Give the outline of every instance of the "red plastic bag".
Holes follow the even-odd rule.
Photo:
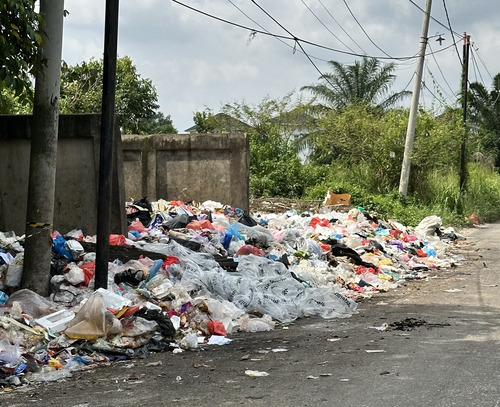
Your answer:
[[[417,251],[417,256],[420,257],[424,258],[428,256],[427,253],[426,254],[423,250],[419,249]]]
[[[89,262],[85,263],[84,263],[79,267],[83,270],[84,274],[84,283],[87,287],[94,276],[95,272],[95,263]]]
[[[224,338],[227,334],[224,326],[222,322],[220,321],[210,320],[207,324],[208,329],[211,335],[215,335],[224,336]]]
[[[136,220],[137,221],[132,221],[130,225],[128,226],[127,230],[130,231],[136,231],[140,233],[142,233],[148,230],[144,226],[140,221]]]
[[[266,254],[263,251],[254,246],[250,245],[242,245],[237,251],[235,255],[235,257],[237,257],[243,255],[247,255],[252,254],[261,257],[262,257]]]
[[[124,235],[111,234],[109,237],[109,243],[110,245],[121,246],[129,247],[130,246],[127,242],[126,244],[126,239]]]
[[[317,217],[313,217],[308,225],[316,228],[316,226],[328,227],[331,226],[331,225],[328,219],[324,219]]]
[[[193,221],[189,223],[186,227],[188,229],[196,230],[209,229],[214,230],[214,226],[212,225],[210,221],[206,220],[203,220],[199,221]]]
[[[377,272],[374,268],[370,267],[367,267],[360,265],[357,268],[356,273],[359,275],[366,273],[377,274]]]
[[[168,256],[163,260],[162,267],[164,269],[166,269],[167,266],[174,264],[180,263],[180,259],[178,257],[174,256]]]

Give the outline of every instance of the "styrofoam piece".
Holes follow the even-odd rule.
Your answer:
[[[72,310],[61,310],[56,312],[37,319],[36,318],[34,322],[39,325],[46,329],[49,329],[55,332],[59,332],[65,329],[68,323],[74,318],[75,314]]]
[[[162,309],[161,307],[155,304],[148,301],[147,300],[144,304],[147,309],[161,311]]]
[[[124,306],[128,306],[132,304],[132,301],[111,291],[105,289],[101,287],[97,291],[104,297],[105,303],[106,308],[110,308],[118,310],[124,307]]]

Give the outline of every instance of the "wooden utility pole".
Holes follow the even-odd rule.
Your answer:
[[[425,56],[425,52],[428,39],[428,30],[432,0],[427,0],[424,15],[420,40],[420,45],[418,55],[418,62],[415,74],[414,84],[407,130],[404,154],[400,179],[399,190],[400,195],[407,197],[411,163],[411,157],[415,135],[416,119],[418,112],[419,97]]]
[[[27,202],[25,250],[22,283],[22,288],[27,288],[43,296],[49,296],[50,272],[52,253],[52,237],[54,209],[59,113],[60,79],[64,5],[64,0],[40,0],[40,12],[46,22],[41,32],[44,43],[40,56],[47,61],[41,72],[36,75],[33,120],[31,126],[31,141],[28,198]]]
[[[114,133],[116,74],[117,48],[119,0],[107,0],[106,5],[104,51],[103,82],[101,125],[101,137],[100,146],[98,200],[97,229],[96,262],[95,288],[107,288],[109,252],[110,218],[111,210],[112,166],[113,155]]]
[[[468,131],[467,126],[467,107],[468,85],[468,69],[469,61],[470,41],[470,37],[464,31],[463,40],[463,53],[462,76],[462,98],[463,120],[463,131],[461,147],[460,162],[460,195],[463,195],[466,189],[466,181],[467,177],[466,164],[466,151],[467,135]]]

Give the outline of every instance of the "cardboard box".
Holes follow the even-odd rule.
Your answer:
[[[328,189],[323,205],[327,206],[340,205],[350,205],[351,194],[334,194],[332,190]]]

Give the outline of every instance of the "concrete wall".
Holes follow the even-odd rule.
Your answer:
[[[204,202],[206,200],[213,200],[236,207],[248,210],[249,206],[249,149],[247,136],[243,134],[182,134],[168,135],[163,134],[150,136],[134,135],[122,135],[123,161],[123,168],[125,184],[125,198],[129,200],[146,197],[151,201],[160,199]]]
[[[54,217],[54,228],[63,234],[73,229],[82,229],[84,234],[95,235],[97,226],[98,176],[100,141],[100,115],[83,114],[85,115],[60,115]],[[31,116],[20,116],[0,115],[0,149],[2,156],[0,163],[0,231],[14,231],[21,236],[25,231],[29,170],[31,127]],[[113,167],[113,178],[111,216],[110,224],[112,233],[122,233],[126,232],[125,199],[122,166],[116,164],[122,161],[121,141],[118,135],[116,142]],[[119,136],[119,127],[114,130]]]

